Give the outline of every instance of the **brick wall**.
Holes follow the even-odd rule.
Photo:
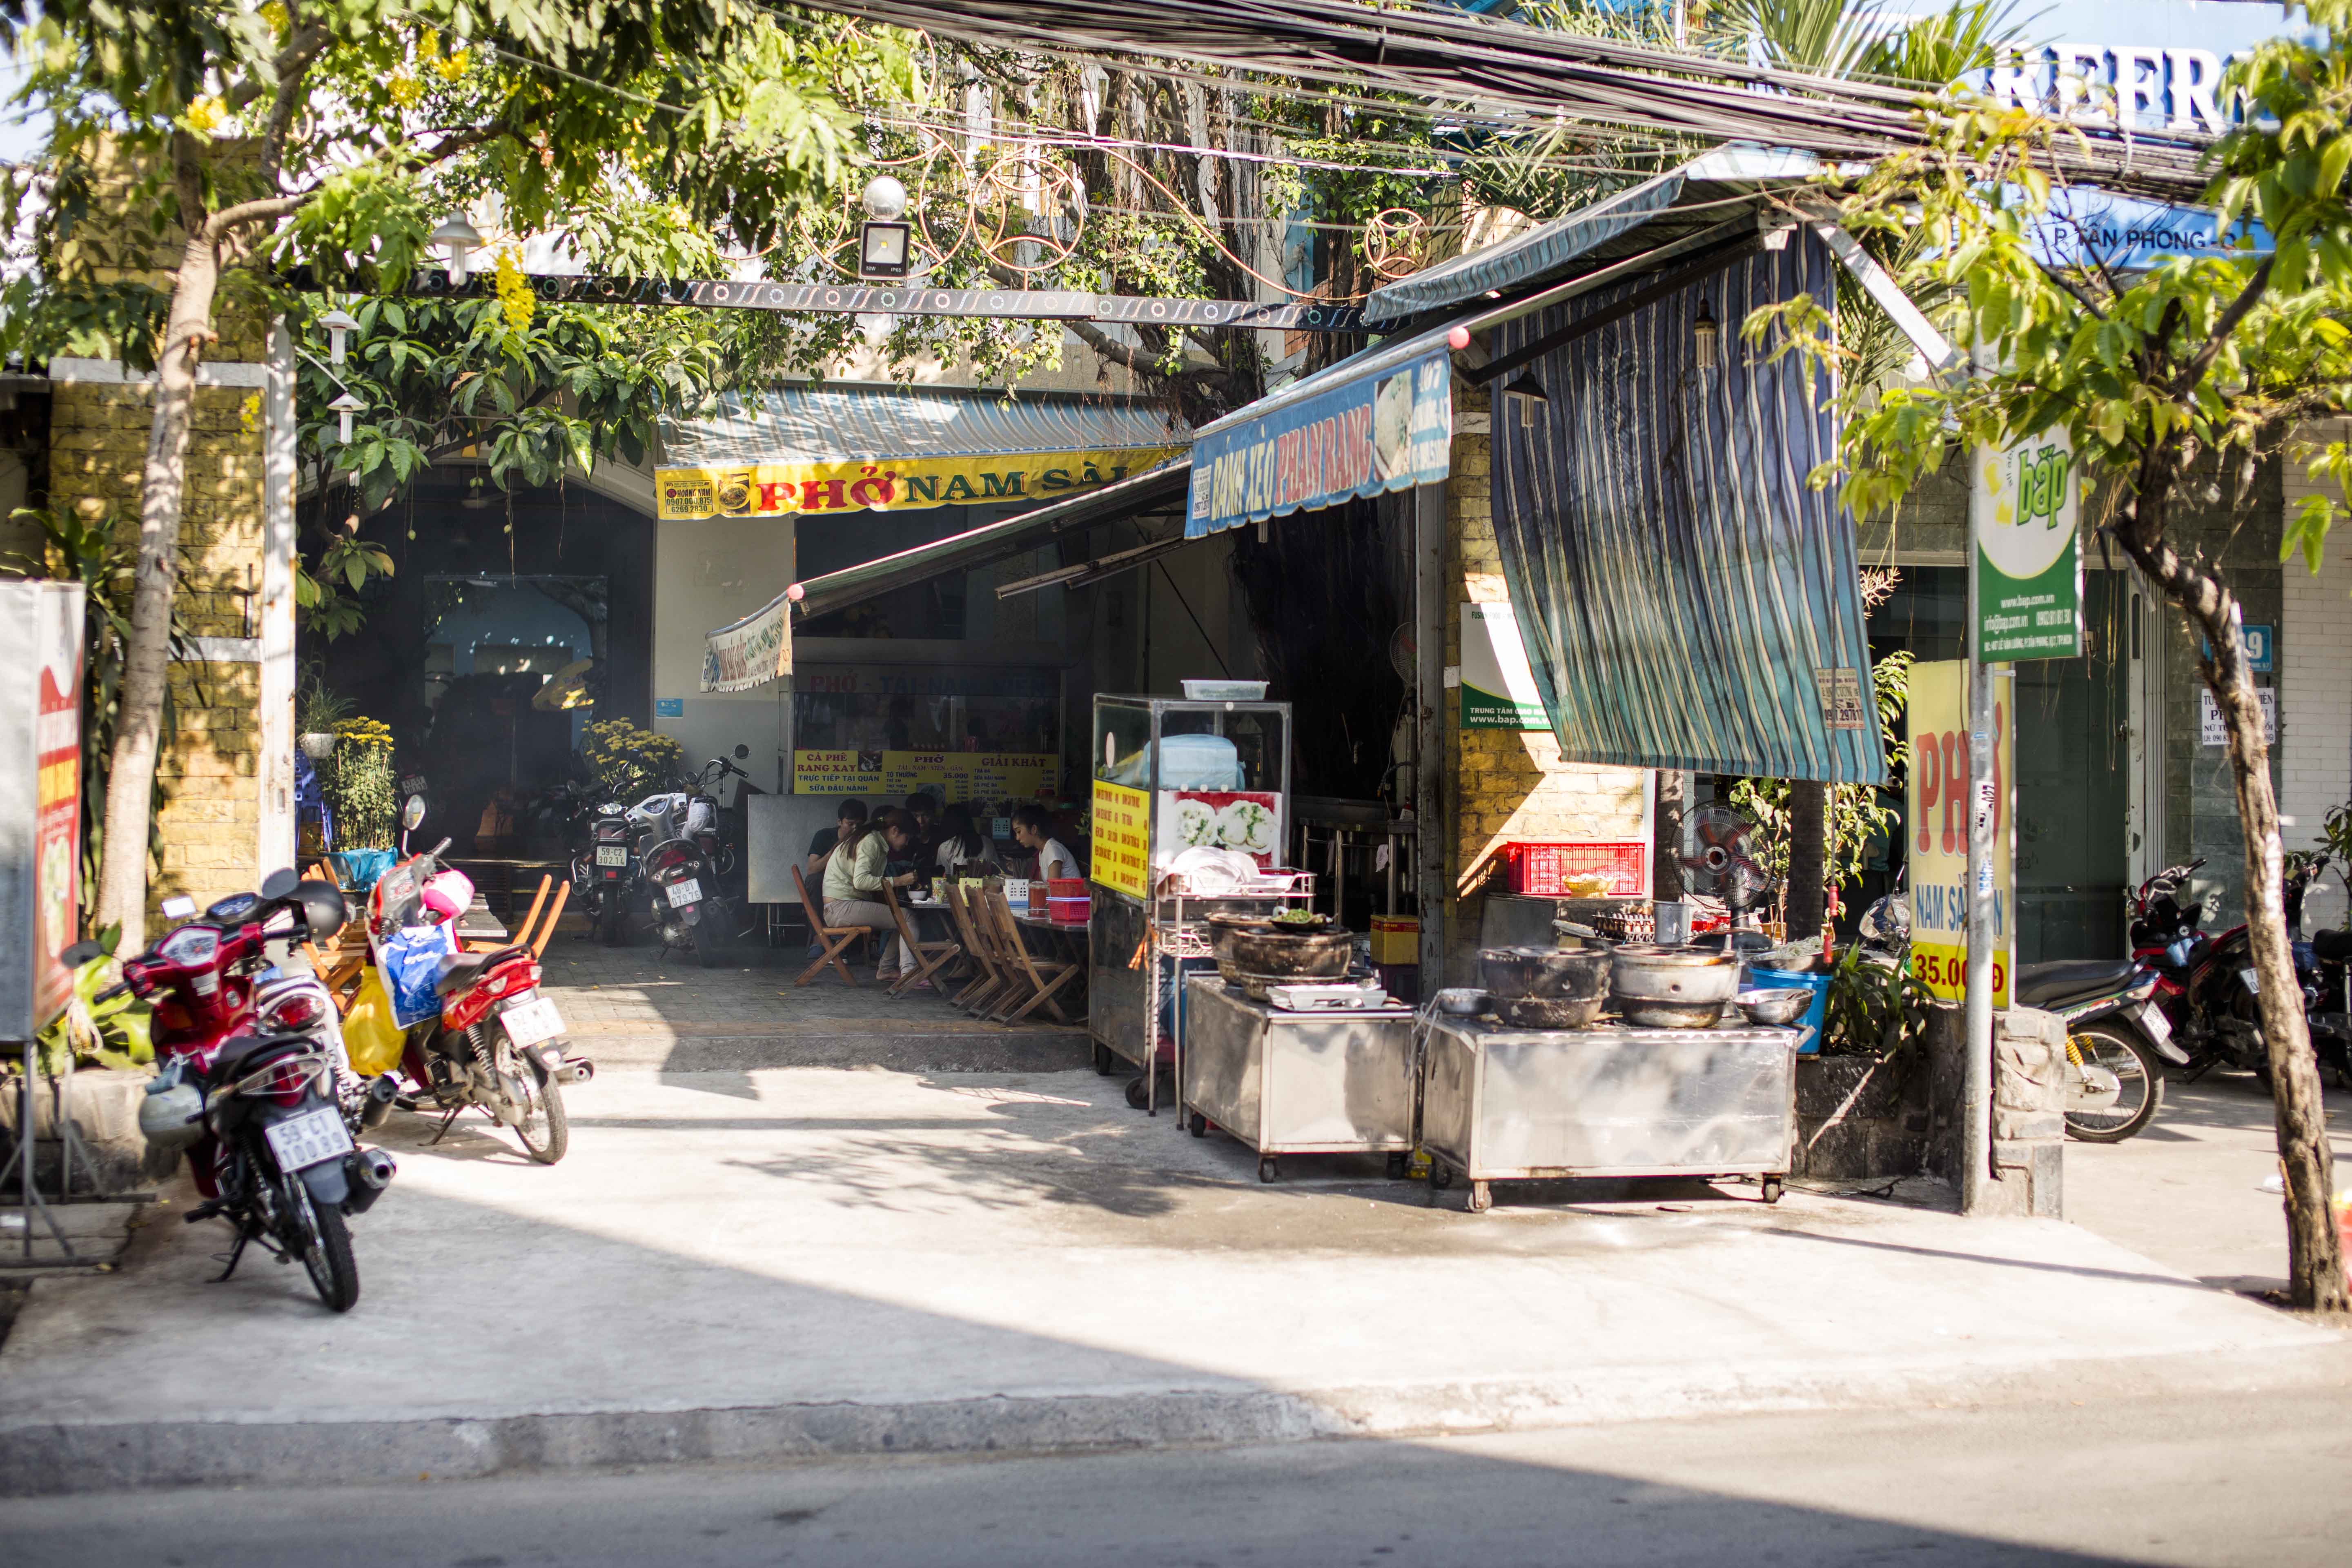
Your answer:
[[[1454,825],[1448,843],[1447,877],[1456,888],[1471,876],[1471,891],[1447,904],[1447,984],[1472,984],[1487,879],[1501,869],[1493,858],[1498,845],[1510,840],[1643,839],[1647,772],[1561,762],[1556,739],[1549,733],[1461,728],[1458,692],[1447,692],[1444,819]],[[1461,665],[1461,604],[1508,602],[1493,523],[1490,438],[1485,434],[1457,434],[1453,444],[1452,475],[1447,483],[1448,583],[1459,585],[1448,595],[1445,663]]]
[[[2319,574],[2309,574],[2299,556],[2283,564],[2282,615],[2278,638],[2280,730],[2276,757],[2284,847],[2307,848],[2318,837],[2326,809],[2352,799],[2352,542],[2341,532],[2330,539]],[[2343,923],[2346,911],[2344,885],[2331,871],[2306,903],[2306,931]],[[2290,511],[2317,489],[2300,464],[2289,464],[2282,480],[2284,506]],[[2343,439],[2352,426],[2336,422],[2303,433],[2315,440]]]
[[[251,661],[198,661],[172,668],[173,722],[158,768],[165,799],[160,816],[161,871],[151,886],[151,912],[164,896],[185,892],[202,903],[254,885],[259,820],[257,731],[258,665]],[[182,531],[182,617],[195,637],[246,638],[248,595],[258,588],[261,555],[262,431],[259,393],[235,387],[201,387],[196,394]],[[66,380],[53,389],[50,469],[51,506],[95,519],[112,509],[121,540],[135,543],[140,479],[152,415],[152,388],[135,384]]]

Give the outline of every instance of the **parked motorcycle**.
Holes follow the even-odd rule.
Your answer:
[[[290,869],[272,873],[258,890],[222,900],[196,920],[190,900],[168,900],[165,914],[182,921],[138,957],[124,962],[122,982],[92,1000],[129,993],[152,1007],[152,1035],[160,1068],[141,1109],[140,1123],[152,1143],[185,1154],[204,1201],[184,1216],[189,1223],[219,1216],[231,1223],[236,1239],[220,1279],[233,1276],[247,1245],[257,1242],[285,1263],[300,1259],[320,1299],[333,1311],[348,1311],[359,1300],[360,1281],[345,1220],[372,1207],[397,1170],[389,1154],[356,1145],[336,1092],[341,1053],[310,989],[272,980],[299,942],[331,935],[345,921],[345,901],[331,883],[299,880]],[[66,955],[70,965],[84,957],[79,946]]]
[[[603,801],[594,806],[582,831],[583,845],[573,855],[571,869],[575,894],[582,902],[599,941],[606,946],[626,945],[627,914],[639,882],[640,870],[627,810],[619,801]]]
[[[737,745],[734,759],[713,758],[678,790],[648,796],[627,813],[626,818],[641,845],[641,867],[647,904],[665,949],[691,949],[704,967],[719,966],[738,933],[740,908],[726,889],[737,866],[735,850],[718,829],[718,802],[711,791],[728,775],[749,778],[737,763],[750,753],[747,746]]]
[[[566,1053],[562,1022],[552,1000],[540,995],[541,967],[529,946],[509,946],[485,952],[456,952],[453,925],[471,898],[471,886],[439,864],[446,839],[431,850],[404,859],[382,874],[371,893],[366,930],[371,951],[398,1008],[404,998],[421,1016],[408,1023],[402,1064],[413,1085],[399,1101],[405,1110],[430,1105],[445,1112],[442,1132],[468,1107],[478,1108],[501,1126],[512,1129],[533,1162],[551,1164],[561,1159],[568,1147],[568,1122],[560,1085],[591,1077],[593,1064]]]

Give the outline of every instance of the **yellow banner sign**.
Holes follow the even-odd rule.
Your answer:
[[[730,516],[772,516],[912,510],[1014,500],[1052,501],[1144,471],[1183,450],[1172,447],[1043,453],[980,454],[877,461],[847,460],[802,464],[766,464],[722,468],[662,468],[656,475],[658,517],[665,521]]]
[[[1097,780],[1093,783],[1091,881],[1138,899],[1149,898],[1150,869],[1149,861],[1150,800],[1147,792]]]
[[[1967,859],[1971,812],[1983,810],[1991,817],[1993,854],[1982,896],[1991,901],[1994,920],[1993,1007],[2005,1010],[2014,943],[2012,839],[2014,731],[2010,700],[2013,682],[1995,679],[1994,778],[1972,789],[1969,773],[1966,661],[1940,661],[1914,665],[1906,713],[1912,752],[1906,780],[1906,818],[1913,922],[1912,964],[1922,984],[1936,996],[1956,1000],[1963,995],[1969,899]]]
[[[869,804],[897,804],[899,798],[921,789],[932,794],[943,804],[1047,800],[1055,797],[1061,762],[1056,754],[934,752],[861,751],[854,749],[799,749],[794,753],[793,793],[797,795],[873,795],[885,798]]]

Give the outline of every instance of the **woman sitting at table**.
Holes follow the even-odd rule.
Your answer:
[[[1075,855],[1053,835],[1052,816],[1042,807],[1033,805],[1021,807],[1013,816],[1013,832],[1017,844],[1037,856],[1035,877],[1044,879],[1080,878],[1083,872]]]
[[[874,814],[853,839],[840,847],[826,862],[823,893],[825,922],[829,927],[864,926],[883,934],[887,940],[877,964],[877,981],[886,984],[897,981],[902,963],[911,962],[911,955],[903,954],[891,911],[883,900],[884,887],[907,888],[917,880],[916,872],[887,873],[889,860],[906,856],[913,840],[913,820],[900,808],[887,808]]]
[[[958,804],[947,806],[941,819],[942,837],[937,850],[935,862],[938,875],[951,877],[959,874],[961,868],[992,867],[993,859],[989,842],[978,831],[969,805]],[[976,869],[969,874],[981,874]]]

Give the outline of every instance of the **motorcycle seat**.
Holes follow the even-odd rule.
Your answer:
[[[2019,1005],[2041,1008],[2062,1006],[2118,991],[2129,984],[2138,967],[2127,960],[2061,961],[2020,966],[2011,994]]]
[[[470,952],[446,955],[440,960],[436,972],[436,991],[438,995],[446,996],[472,983],[483,969],[518,954],[530,954],[528,947],[510,946],[490,951],[478,952]]]
[[[306,1048],[315,1043],[307,1037],[284,1035],[236,1036],[223,1042],[215,1053],[205,1077],[208,1081],[217,1083],[235,1079],[256,1067],[275,1049],[279,1055]]]
[[[2310,942],[2314,953],[2320,962],[2339,963],[2352,960],[2352,931],[2337,928],[2331,928],[2315,932]]]

